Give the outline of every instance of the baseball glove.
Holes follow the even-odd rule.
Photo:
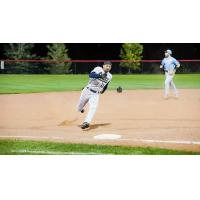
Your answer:
[[[100,73],[100,77],[103,79],[106,79],[107,77],[107,73]]]
[[[118,93],[122,93],[122,87],[120,86],[116,89]]]

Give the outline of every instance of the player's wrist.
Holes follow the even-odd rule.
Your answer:
[[[107,73],[106,72],[102,73],[101,71],[100,76],[100,78],[105,79],[107,77]]]

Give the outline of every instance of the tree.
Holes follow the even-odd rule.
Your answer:
[[[120,66],[129,68],[129,73],[130,71],[130,69],[135,70],[139,70],[141,66],[140,64],[140,60],[142,59],[143,46],[141,44],[137,43],[124,43],[122,46],[120,53],[120,58],[123,60],[129,60],[129,62],[122,62],[121,61]],[[136,62],[133,62],[134,61]]]
[[[54,43],[51,45],[47,45],[48,50],[47,59],[51,59],[51,60],[55,61],[55,64],[52,64],[49,69],[48,67],[50,73],[68,73],[71,65],[71,63],[67,63],[63,61],[67,60],[71,60],[70,59],[68,55],[68,49],[66,49],[65,44],[61,43]]]
[[[5,50],[5,54],[8,59],[12,59],[16,60],[23,59],[31,59],[36,58],[36,55],[32,53],[32,50],[34,46],[34,44],[28,43],[11,43],[7,45],[6,44]],[[15,62],[14,64],[10,65],[9,70],[8,68],[8,73],[26,73],[31,72],[32,68],[32,64],[25,62]]]
[[[31,51],[34,46],[34,44],[28,43],[10,43],[12,44],[8,44],[8,46],[4,49],[6,49],[5,54],[9,59],[31,59],[35,57],[35,55],[31,53]]]

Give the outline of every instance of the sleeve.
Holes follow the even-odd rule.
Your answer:
[[[102,72],[102,68],[98,66],[94,68],[91,72],[99,73]]]
[[[161,62],[161,65],[164,67],[165,62],[164,64],[164,58]]]
[[[180,64],[174,57],[173,62],[175,66],[178,66]]]
[[[96,67],[90,72],[89,77],[92,78],[97,78],[97,79],[101,77],[100,72],[101,74],[101,68],[100,67]]]
[[[103,93],[107,90],[109,83],[109,81],[104,87],[101,93]]]
[[[162,68],[160,68],[164,71],[162,72],[165,72],[165,61],[164,58],[161,62],[161,64]]]
[[[107,90],[108,86],[111,81],[112,77],[111,73],[110,75],[110,80],[104,87],[101,93],[103,93]]]
[[[92,71],[91,73],[90,71],[89,77],[92,78],[96,78],[97,79],[101,77],[101,75],[96,73]]]

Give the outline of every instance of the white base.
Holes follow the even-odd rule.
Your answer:
[[[94,136],[94,139],[101,140],[116,140],[121,138],[121,135],[113,134],[102,134]]]

